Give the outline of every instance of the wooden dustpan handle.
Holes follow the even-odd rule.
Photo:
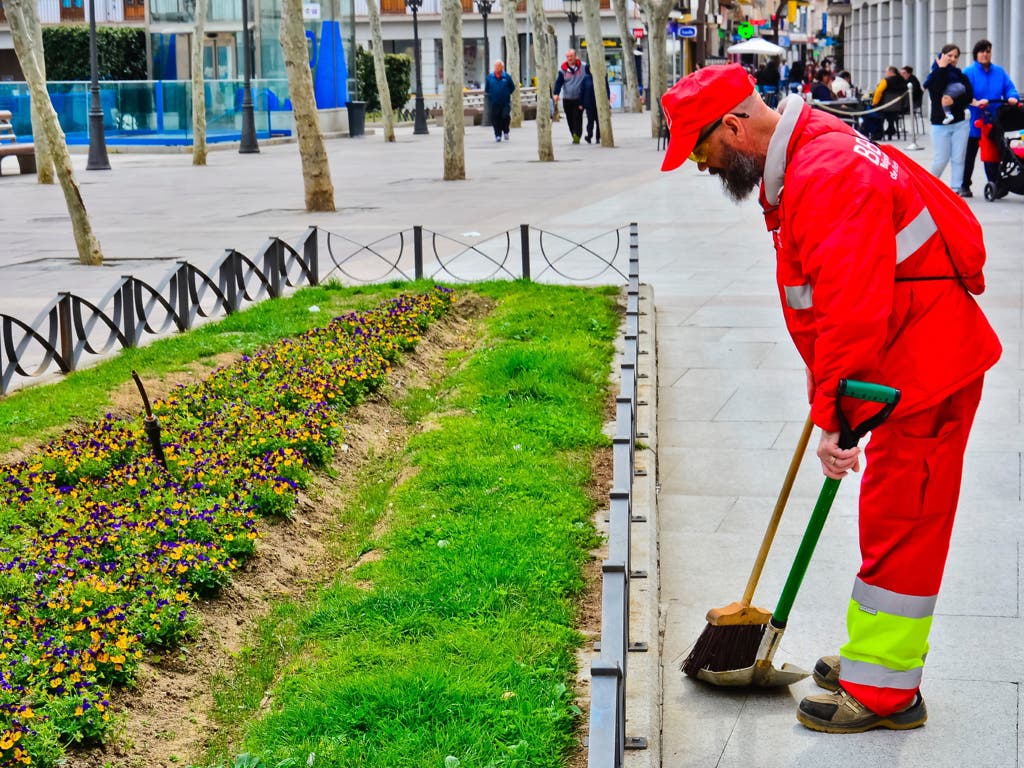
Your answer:
[[[814,425],[809,413],[799,440],[789,466],[787,474],[780,492],[771,518],[763,538],[760,549],[756,558],[741,602],[748,606],[752,603],[753,595],[761,574],[794,482],[803,456],[806,451]]]

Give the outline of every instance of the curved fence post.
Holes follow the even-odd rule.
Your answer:
[[[58,305],[58,321],[60,345],[61,368],[66,372],[75,371],[76,361],[74,346],[71,303],[72,301],[70,292],[63,291],[58,293],[60,297]]]
[[[179,259],[175,275],[173,279],[175,287],[175,300],[178,318],[178,326],[181,331],[191,329],[192,321],[189,303],[189,277],[188,262]]]
[[[239,311],[241,303],[241,295],[238,289],[238,275],[240,268],[240,257],[236,249],[227,249],[219,270],[218,280],[227,302],[225,309],[226,313],[230,314]]]
[[[123,284],[121,288],[122,332],[124,336],[124,348],[135,348],[138,344],[138,327],[136,321],[135,280],[132,275],[122,275]]]
[[[309,285],[314,286],[319,285],[318,230],[317,226],[309,226],[301,239],[298,250],[302,252],[305,263],[305,270]]]
[[[522,278],[527,281],[531,280],[530,261],[530,248],[529,225],[525,224],[520,224],[521,243],[522,265]]]
[[[268,239],[261,250],[263,271],[268,281],[268,293],[271,298],[279,298],[282,293],[282,279],[284,271],[283,256],[283,250],[280,240],[276,237]]]
[[[424,275],[423,248],[423,227],[420,225],[414,225],[413,229],[414,275],[416,280],[423,279]]]

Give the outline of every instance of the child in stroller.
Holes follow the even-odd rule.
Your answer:
[[[1018,102],[1013,104],[993,100],[982,111],[983,119],[975,122],[982,132],[979,146],[982,163],[998,163],[998,181],[988,181],[984,190],[986,200],[993,201],[1004,197],[1011,192],[1024,196],[1024,145],[1021,141],[1021,133],[1024,129],[1024,105]]]

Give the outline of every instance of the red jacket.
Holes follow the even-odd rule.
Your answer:
[[[851,378],[897,387],[903,392],[898,412],[902,416],[935,404],[981,375],[997,361],[1002,351],[998,338],[972,296],[955,279],[904,281],[895,279],[955,274],[934,223],[907,173],[873,144],[827,113],[794,103],[786,109],[770,145],[760,197],[769,230],[773,231],[777,258],[777,279],[787,327],[816,384],[811,410],[815,424],[828,431],[838,430],[835,396],[839,378]],[[877,409],[878,405],[849,403],[847,415],[853,426]]]

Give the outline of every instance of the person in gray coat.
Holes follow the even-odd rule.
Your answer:
[[[554,99],[556,103],[561,99],[573,144],[579,144],[583,130],[584,98],[584,85],[585,71],[583,63],[577,56],[574,49],[569,49],[566,54],[566,59],[560,66],[554,88]]]

